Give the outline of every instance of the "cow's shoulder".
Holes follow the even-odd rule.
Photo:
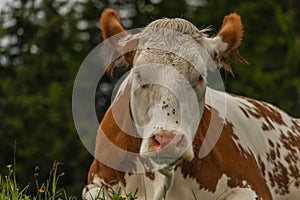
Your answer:
[[[225,93],[209,89],[208,93],[211,99],[215,98],[214,102],[208,98],[207,106],[212,108],[218,111],[225,112],[224,117],[224,122],[231,125],[231,129],[223,130],[223,134],[226,134],[237,148],[236,151],[252,160],[259,169],[257,173],[261,174],[271,191],[272,196],[289,195],[293,195],[292,191],[297,187],[299,191],[300,151],[300,120],[292,117],[274,105],[261,101],[232,94]],[[221,135],[219,139],[221,144],[224,142]],[[224,147],[223,151],[230,151],[228,147]]]

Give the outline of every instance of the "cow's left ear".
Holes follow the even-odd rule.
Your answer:
[[[238,48],[241,43],[244,31],[240,16],[236,13],[232,13],[224,17],[222,25],[218,33],[215,37],[211,38],[207,38],[206,42],[209,48],[208,49],[216,63],[218,67],[222,67],[227,73],[228,71],[233,77],[234,75],[233,71],[230,65],[229,57],[232,55],[239,61],[245,64],[249,64],[239,53]]]
[[[106,73],[110,74],[112,76],[116,60],[121,60],[126,62],[129,66],[133,66],[133,62],[135,54],[139,41],[139,34],[132,35],[127,32],[122,26],[120,22],[120,17],[116,11],[112,9],[108,8],[109,9],[105,9],[100,18],[100,26],[102,30],[102,35],[103,39],[107,41],[111,46],[113,50],[113,53],[115,53],[117,58],[110,63],[106,67],[102,75]]]

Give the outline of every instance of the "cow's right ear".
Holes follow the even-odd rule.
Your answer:
[[[104,40],[107,40],[114,50],[118,51],[118,55],[122,55],[108,65],[103,73],[107,73],[111,76],[113,75],[114,65],[116,61],[118,61],[122,56],[129,66],[133,66],[133,62],[135,54],[135,49],[136,49],[138,45],[139,39],[138,35],[132,35],[127,33],[120,23],[120,17],[116,11],[112,9],[108,8],[109,9],[105,9],[100,18],[100,26],[102,30],[102,36]]]
[[[215,37],[211,38],[205,38],[204,42],[206,42],[205,44],[208,48],[208,50],[215,61],[218,67],[224,68],[225,72],[230,72],[234,77],[234,74],[230,64],[229,56],[233,55],[237,60],[245,64],[249,64],[239,53],[238,48],[241,43],[242,38],[244,32],[242,23],[241,18],[237,13],[233,13],[224,17],[222,26],[218,33]]]

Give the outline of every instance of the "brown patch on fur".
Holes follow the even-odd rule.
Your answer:
[[[132,158],[129,158],[126,152],[114,150],[110,147],[113,145],[106,141],[107,139],[115,145],[120,148],[126,151],[138,153],[139,152],[140,140],[121,131],[114,120],[111,109],[106,113],[101,124],[97,134],[95,154],[95,159],[93,163],[90,168],[88,183],[92,182],[92,178],[95,174],[109,184],[112,185],[116,184],[121,181],[125,186],[125,178],[124,180],[125,173],[111,168],[102,163],[96,159],[100,157],[105,160],[109,160],[111,162],[115,165],[120,166],[124,165],[129,166],[134,169],[136,165],[132,162]]]
[[[290,160],[291,162],[295,163],[299,162],[300,165],[300,133],[299,131],[298,135],[292,134],[292,133],[288,131],[287,134],[288,135],[282,134],[281,135],[280,139],[283,145],[283,147],[287,149],[288,151],[288,156],[286,156],[286,159]],[[300,174],[299,175],[300,177]]]
[[[266,131],[270,131],[271,130],[269,126],[267,124],[263,123],[262,127],[261,125],[262,130]]]
[[[120,17],[116,11],[112,9],[108,8],[109,9],[105,9],[100,18],[100,25],[102,29],[102,36],[104,40],[114,36],[114,38],[109,40],[113,48],[119,51],[120,56],[117,56],[117,59],[113,60],[110,64],[107,65],[102,75],[102,76],[106,73],[108,73],[112,78],[114,69],[115,62],[116,62],[123,57],[129,66],[133,66],[133,62],[135,54],[135,50],[138,44],[138,39],[129,40],[131,39],[129,37],[127,42],[125,42],[124,46],[119,46],[119,41],[124,38],[129,36],[129,35],[121,25],[120,22]],[[111,53],[114,54],[114,52]]]
[[[243,112],[246,112],[248,115],[258,119],[262,118],[264,121],[261,128],[265,131],[272,130],[276,129],[272,123],[273,122],[274,122],[280,125],[286,125],[282,118],[281,114],[278,111],[268,104],[264,102],[260,102],[249,98],[243,97],[241,97],[253,105],[253,107],[250,106],[246,104],[242,103],[240,104],[243,104]]]
[[[281,145],[278,143],[275,144],[269,139],[270,148],[266,155],[268,161],[268,165],[272,166],[272,170],[267,172],[267,176],[269,179],[272,187],[273,187],[276,194],[284,195],[290,192],[289,188],[292,183],[295,187],[299,187],[298,185],[300,177],[298,166],[300,166],[300,137],[299,133],[296,135],[289,131],[286,133],[281,132],[280,137]],[[287,154],[282,158],[287,162],[287,167],[282,163],[280,149],[282,148],[286,149]],[[266,174],[263,175],[266,176]]]
[[[259,198],[261,198],[265,200],[272,199],[271,194],[266,184],[259,166],[252,154],[243,151],[237,147],[234,141],[234,136],[233,125],[229,122],[225,123],[220,137],[213,149],[207,156],[201,159],[197,156],[209,126],[212,112],[205,108],[198,130],[193,142],[195,157],[191,162],[184,161],[181,165],[181,169],[184,177],[193,177],[199,184],[199,188],[214,192],[221,177],[225,174],[229,179],[227,183],[230,188],[239,187],[243,188],[250,186],[255,191]],[[248,185],[244,186],[243,181],[246,181]],[[220,117],[218,120],[222,120]]]
[[[89,170],[88,177],[88,182],[89,184],[93,183],[93,177],[96,175],[104,180],[107,184],[112,185],[112,186],[121,182],[125,185],[126,185],[125,178],[124,180],[125,173],[120,171],[114,170],[109,167],[105,165],[104,165],[95,159],[91,165]]]
[[[132,171],[136,170],[135,158],[131,157],[127,152],[139,153],[140,146],[142,140],[138,136],[134,123],[131,121],[129,101],[130,95],[130,89],[131,87],[129,83],[124,92],[120,94],[118,101],[114,102],[106,113],[99,127],[97,136],[96,141],[95,153],[95,157],[94,161],[91,166],[88,177],[88,182],[91,183],[94,175],[96,175],[101,178],[107,183],[111,185],[114,185],[120,182],[126,185],[125,178],[125,172],[119,171],[108,166],[97,160],[98,157],[102,160],[110,161],[115,166],[119,166],[120,168],[123,166],[129,167]],[[152,176],[149,172],[146,176],[153,180],[153,175]],[[112,146],[117,147],[125,151],[112,148]],[[122,130],[130,131],[130,135]],[[119,111],[122,111],[122,114],[120,115]]]
[[[275,167],[274,171],[268,173],[270,181],[271,181],[271,185],[276,188],[275,191],[275,193],[282,195],[289,193],[289,178],[287,169],[282,163],[278,162],[276,164],[275,162],[276,169]]]
[[[262,160],[260,156],[258,156],[258,163],[260,167],[262,173],[265,178],[266,175],[266,168],[265,164]]]
[[[218,34],[222,39],[223,42],[227,43],[228,46],[226,51],[218,54],[215,59],[216,59],[218,64],[222,66],[223,66],[223,68],[233,76],[234,76],[234,74],[232,68],[231,68],[229,59],[230,55],[233,55],[235,59],[245,64],[249,64],[248,63],[240,54],[238,50],[238,48],[241,43],[244,31],[240,16],[236,13],[232,13],[224,17],[222,26],[218,33]]]
[[[248,118],[249,118],[249,116],[245,109],[244,108],[240,106],[239,108],[241,109],[244,115]]]
[[[145,172],[145,176],[151,180],[155,180],[155,174],[152,172]],[[134,175],[134,173],[128,173],[129,176]]]
[[[139,41],[139,39],[135,38],[133,39],[129,39],[128,42],[127,41],[122,49],[122,52],[125,54],[123,55],[125,59],[130,67],[133,67],[133,63],[136,52],[136,49],[138,45]]]
[[[292,126],[291,129],[293,132],[294,133],[300,133],[300,119],[294,119],[290,122],[292,122]]]
[[[146,177],[150,179],[151,180],[155,180],[155,174],[152,172],[146,172]]]

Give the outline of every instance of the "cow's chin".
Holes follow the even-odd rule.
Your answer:
[[[140,153],[141,157],[148,159],[149,159],[154,162],[154,164],[161,166],[174,166],[178,164],[183,161],[192,161],[192,160],[194,157],[194,153],[192,147],[188,147],[184,153],[180,153],[176,156],[167,154],[167,152],[165,153],[157,151],[141,151]]]

